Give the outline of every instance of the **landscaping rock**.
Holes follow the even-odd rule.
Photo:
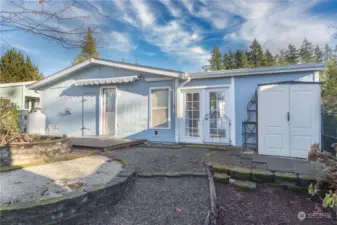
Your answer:
[[[174,172],[167,172],[166,175],[168,177],[180,177],[180,173]]]
[[[271,171],[263,170],[252,170],[252,179],[253,181],[262,182],[268,182],[266,183],[274,182],[274,175]]]
[[[214,181],[221,183],[228,184],[229,182],[229,176],[225,173],[214,173]]]
[[[248,191],[256,188],[256,183],[248,181],[236,180],[233,181],[235,182],[231,183],[235,186],[240,188],[244,190],[248,190]]]
[[[275,181],[277,182],[281,182],[285,181],[292,182],[296,183],[297,181],[297,175],[293,173],[277,172],[275,172]]]
[[[138,175],[136,176],[141,177],[145,177],[145,178],[149,177],[153,177],[153,174],[149,172],[141,172],[136,174]]]
[[[209,163],[211,164],[213,168],[212,167],[213,172],[215,172],[226,173],[230,171],[233,167],[223,164],[215,163]]]
[[[239,167],[233,167],[229,169],[228,172],[231,177],[236,178],[242,180],[251,180],[252,178],[252,174],[250,169],[243,168]]]
[[[298,185],[303,187],[307,187],[312,183],[316,181],[316,177],[311,176],[306,174],[299,174],[298,177]]]

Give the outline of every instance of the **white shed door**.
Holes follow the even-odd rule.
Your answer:
[[[321,124],[320,109],[320,86],[317,84],[282,84],[278,85],[264,85],[258,88],[258,148],[260,154],[306,158],[311,144],[315,142],[320,143],[320,128]]]
[[[315,142],[320,143],[320,95],[317,93],[320,93],[320,85],[304,84],[299,85],[290,85],[290,142],[291,156],[293,157],[306,158],[311,144]]]
[[[258,97],[258,148],[260,154],[272,155],[289,156],[289,127],[287,117],[289,106],[289,85],[264,85],[259,88]]]

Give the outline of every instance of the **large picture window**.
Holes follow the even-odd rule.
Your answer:
[[[150,127],[153,128],[170,128],[170,95],[169,88],[161,88],[159,89],[151,89],[150,93],[151,93],[150,99],[151,103],[151,107],[150,111],[151,115],[150,120]]]

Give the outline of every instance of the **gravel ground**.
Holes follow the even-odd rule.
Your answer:
[[[313,225],[333,224],[332,219],[306,219],[301,222],[298,218],[298,213],[302,211],[308,214],[316,212],[322,213],[321,204],[308,199],[308,195],[296,193],[291,191],[278,188],[273,188],[262,186],[255,191],[247,192],[239,190],[230,185],[216,184],[216,189],[220,207],[220,217],[216,225],[251,225],[255,224],[264,225],[294,225],[298,224]]]
[[[125,198],[114,207],[110,207],[102,208],[99,213],[85,215],[82,220],[78,221],[77,225],[186,225],[203,224],[210,204],[209,199],[208,182],[207,178],[145,178],[135,180],[135,184]]]
[[[116,161],[110,161],[110,159],[104,156],[95,155],[67,161],[62,161],[38,166],[34,166],[12,171],[1,173],[0,186],[0,203],[22,202],[35,200],[40,198],[60,196],[73,190],[67,185],[82,181],[84,187],[91,185],[101,185],[110,181],[122,169],[122,165]]]
[[[244,167],[246,168],[252,165],[259,169],[266,169],[266,164],[258,164],[254,165],[251,160],[243,159],[237,154],[241,151],[222,151],[197,148],[182,148],[176,149],[164,148],[142,147],[130,147],[132,148],[127,148],[104,153],[110,156],[116,156],[128,161],[129,165],[135,168],[139,172],[166,172],[170,171],[175,172],[206,172],[202,162],[215,162],[222,163],[234,166]]]

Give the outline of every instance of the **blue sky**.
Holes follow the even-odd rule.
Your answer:
[[[305,36],[310,41],[323,47],[327,43],[336,46],[337,40],[332,35],[337,32],[337,0],[320,0],[312,1],[308,0],[286,1],[242,0],[231,0],[225,1],[211,0],[112,0],[94,1],[90,0],[105,17],[86,8],[73,8],[64,13],[71,15],[87,17],[78,21],[85,26],[95,27],[98,31],[97,38],[101,39],[98,49],[102,58],[121,61],[123,57],[127,62],[134,63],[137,59],[141,64],[185,71],[189,72],[202,70],[202,65],[207,64],[213,46],[218,45],[222,51],[241,49],[247,49],[251,41],[255,38],[266,48],[275,53],[284,48],[291,43],[299,47]],[[45,76],[49,75],[70,65],[72,61],[80,51],[79,49],[66,49],[56,42],[19,31],[1,33],[1,54],[10,47],[14,47],[31,57],[34,62]],[[31,2],[26,4],[36,4],[29,6],[38,8],[42,6]],[[73,24],[61,24],[70,29]],[[64,4],[70,0],[65,0],[59,4]]]

